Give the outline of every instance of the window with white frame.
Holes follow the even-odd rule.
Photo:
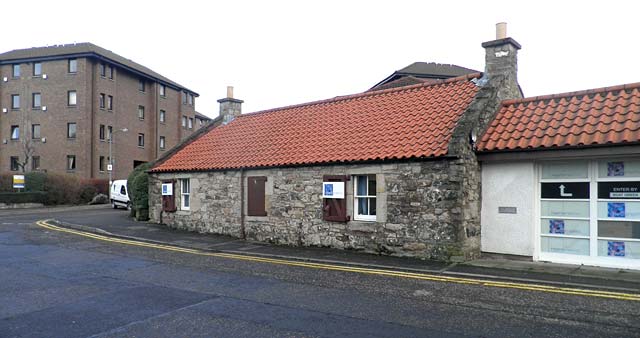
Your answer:
[[[377,189],[376,182],[376,175],[356,175],[354,182],[354,220],[376,221],[376,193]]]
[[[180,180],[181,192],[181,210],[190,210],[190,179],[182,179]]]
[[[573,161],[551,161],[541,163],[540,192],[540,254],[545,259],[553,259],[553,255],[565,259],[567,255],[582,256],[593,261],[608,262],[640,258],[640,158],[612,158],[608,159]]]

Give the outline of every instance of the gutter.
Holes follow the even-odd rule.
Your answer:
[[[240,217],[241,237],[242,239],[246,239],[245,217],[244,212],[244,179],[244,167],[240,168]]]

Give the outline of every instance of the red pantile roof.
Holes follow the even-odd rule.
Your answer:
[[[478,87],[470,80],[480,77],[479,73],[441,81],[435,84],[422,84],[365,93],[248,114],[241,115],[227,125],[212,129],[154,168],[153,172],[176,171],[193,171],[345,162],[358,161],[436,157],[446,155],[450,138],[458,120],[477,93]]]
[[[504,101],[499,112],[483,136],[478,146],[478,151],[503,151],[534,150],[624,144],[636,143],[640,141],[640,83],[619,86],[515,100]]]

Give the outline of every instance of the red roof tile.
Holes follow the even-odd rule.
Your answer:
[[[593,146],[636,143],[640,141],[640,83],[619,86],[522,99],[504,101],[499,112],[483,136],[478,146],[478,151],[508,151]]]
[[[449,140],[457,122],[478,91],[478,87],[470,80],[479,77],[480,73],[441,81],[435,84],[422,84],[365,93],[248,114],[241,115],[227,125],[214,128],[154,168],[154,172],[171,171],[190,171],[311,164],[390,159],[404,159],[442,156],[447,154]]]

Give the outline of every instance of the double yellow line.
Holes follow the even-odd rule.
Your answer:
[[[631,301],[640,301],[640,294],[635,294],[585,289],[558,287],[545,285],[463,278],[419,273],[355,267],[332,264],[327,264],[278,259],[226,253],[218,253],[180,247],[112,237],[57,226],[50,224],[49,220],[43,220],[35,223],[41,227],[53,231],[62,232],[108,242],[178,252],[196,255],[225,258],[246,261],[282,265],[325,270],[340,271],[373,275],[452,283],[474,285],[489,287],[507,288],[561,294],[613,299]]]

